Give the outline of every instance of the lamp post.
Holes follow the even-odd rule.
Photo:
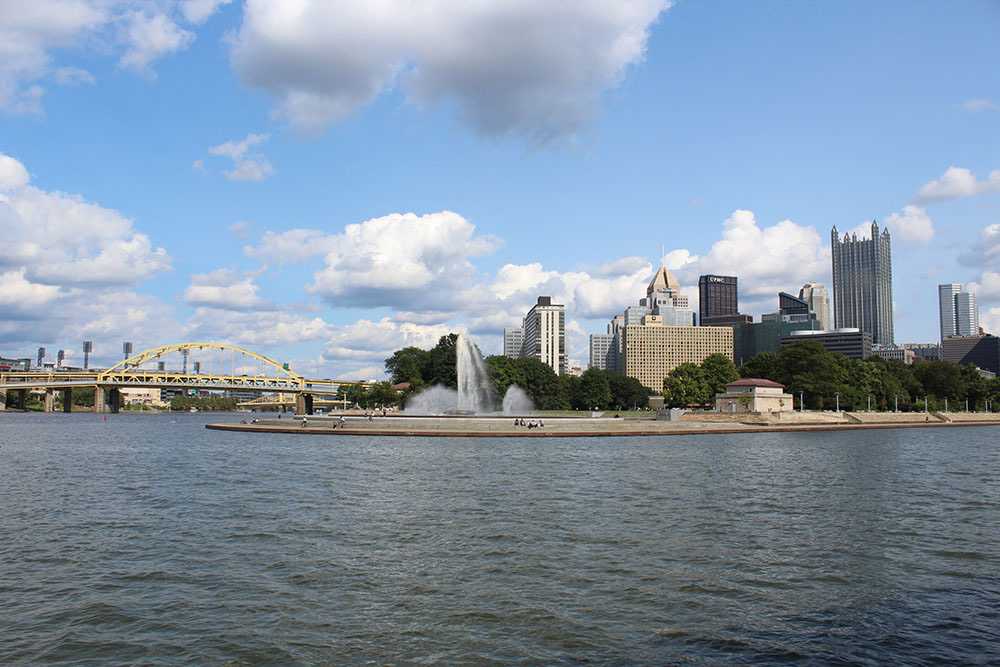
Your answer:
[[[894,395],[894,412],[898,412],[898,395]]]
[[[868,395],[867,398],[867,411],[870,412],[871,412],[871,395]]]
[[[968,413],[969,411],[969,402],[967,398],[965,401],[965,412]]]
[[[944,412],[948,412],[948,399],[946,398],[945,397],[944,402],[945,407]]]
[[[800,390],[800,412],[804,411],[804,392]]]
[[[836,410],[837,414],[838,413],[840,412],[839,405],[839,396],[840,396],[839,392],[835,392]]]
[[[925,403],[925,413],[928,412],[929,412],[928,407],[928,398],[925,394],[924,405]]]

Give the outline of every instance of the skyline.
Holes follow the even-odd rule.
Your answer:
[[[449,330],[469,330],[487,353],[497,353],[503,326],[515,326],[540,293],[566,304],[570,365],[587,361],[587,338],[641,293],[661,260],[678,276],[696,311],[698,274],[738,275],[741,312],[772,312],[776,295],[816,281],[832,289],[828,230],[853,231],[875,219],[892,231],[896,341],[934,342],[938,330],[937,284],[957,281],[977,292],[984,329],[1000,330],[1000,87],[995,74],[1000,9],[990,2],[945,9],[922,3],[814,10],[771,3],[719,13],[693,3],[637,2],[612,10],[593,2],[545,11],[510,2],[509,19],[538,31],[488,69],[461,70],[450,57],[475,55],[482,46],[462,37],[497,19],[466,10],[423,21],[407,40],[389,25],[375,60],[352,72],[346,55],[323,44],[365,17],[310,15],[287,24],[303,45],[294,62],[340,72],[343,79],[289,75],[270,22],[288,19],[254,2],[166,2],[139,10],[136,3],[79,2],[91,12],[70,17],[61,3],[38,2],[36,23],[0,13],[0,33],[19,57],[0,67],[0,155],[0,218],[6,235],[0,253],[0,354],[32,357],[37,346],[67,349],[67,364],[82,358],[81,341],[95,340],[94,363],[117,359],[122,341],[134,341],[137,351],[161,342],[199,338],[228,340],[282,358],[304,373],[378,379],[385,356],[408,343],[427,347]],[[595,30],[576,59],[534,71],[567,41],[574,25]],[[894,26],[875,43],[855,38],[863,20]],[[531,104],[539,89],[564,103],[559,109]],[[473,84],[497,80],[503,66],[508,89]],[[64,32],[37,30],[43,22]]]

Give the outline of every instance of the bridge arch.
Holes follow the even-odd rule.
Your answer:
[[[258,360],[267,365],[273,367],[290,380],[302,383],[302,376],[288,369],[282,364],[275,360],[242,347],[228,343],[220,342],[191,342],[189,343],[178,343],[163,345],[140,352],[119,362],[102,373],[102,377],[125,371],[130,367],[134,367],[158,358],[165,354],[187,350],[215,349],[216,350],[236,352]]]

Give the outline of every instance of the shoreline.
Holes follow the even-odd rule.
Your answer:
[[[787,432],[820,432],[874,429],[987,427],[1000,427],[999,419],[994,421],[867,423],[849,423],[790,424],[780,425],[746,424],[719,425],[718,423],[702,422],[684,424],[665,422],[659,424],[675,424],[670,427],[648,428],[633,428],[618,430],[564,430],[544,428],[515,430],[431,429],[388,427],[356,428],[332,428],[318,425],[305,427],[268,424],[215,423],[206,425],[205,429],[245,433],[317,435],[430,437],[528,438],[637,437],[700,435],[726,435],[746,433]]]

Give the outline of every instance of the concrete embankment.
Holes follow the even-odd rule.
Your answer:
[[[339,425],[334,419],[307,418],[304,425],[300,418],[262,421],[255,423],[220,423],[206,425],[207,429],[254,433],[283,433],[311,435],[438,437],[538,438],[551,437],[623,437],[788,432],[830,431],[897,428],[956,428],[968,426],[1000,426],[1000,415],[992,415],[993,419],[941,421],[936,419],[927,421],[862,422],[850,421],[807,423],[761,423],[702,421],[683,421],[677,422],[646,420],[602,419],[569,419],[549,420],[541,428],[529,428],[512,425],[512,420],[500,419],[376,419],[372,421],[355,419]]]

